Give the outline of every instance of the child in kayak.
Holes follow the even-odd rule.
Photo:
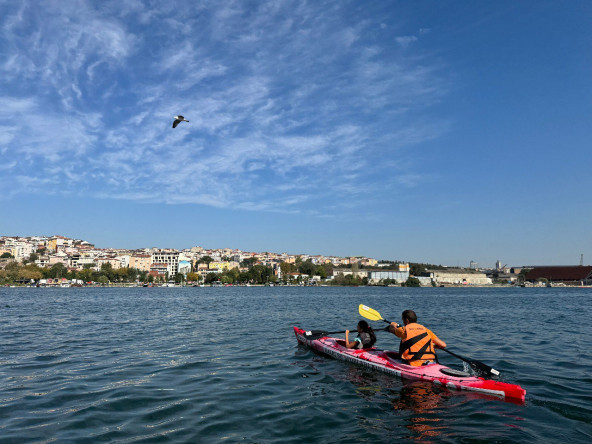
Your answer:
[[[353,341],[349,342],[349,330],[346,330],[345,335],[345,344],[348,349],[363,349],[372,348],[376,341],[376,337],[374,332],[372,328],[368,324],[365,320],[360,320],[357,326],[358,335]]]
[[[446,343],[438,338],[432,331],[417,323],[417,316],[415,312],[411,310],[405,310],[402,314],[402,318],[404,326],[399,326],[396,322],[392,322],[388,327],[390,332],[401,338],[399,352],[400,358],[412,366],[420,366],[429,364],[437,360],[434,348],[446,348]]]

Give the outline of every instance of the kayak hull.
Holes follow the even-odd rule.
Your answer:
[[[332,357],[350,362],[402,378],[412,380],[428,381],[451,389],[472,391],[523,403],[526,391],[518,385],[476,377],[463,372],[459,372],[437,363],[417,367],[411,366],[398,359],[398,353],[390,351],[373,349],[361,350],[347,349],[342,340],[328,336],[314,339],[307,338],[303,329],[294,326],[294,332],[299,343],[307,346],[316,351]]]

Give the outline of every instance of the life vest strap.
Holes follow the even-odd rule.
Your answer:
[[[411,347],[423,339],[428,337],[428,333],[424,332],[409,339],[405,341],[400,343],[399,353],[402,358],[405,352],[408,351],[412,355],[406,360],[409,362],[424,359],[435,359],[436,355],[430,351],[428,351],[432,343],[431,338],[428,338],[428,340],[421,348],[421,349],[415,352],[411,351]]]

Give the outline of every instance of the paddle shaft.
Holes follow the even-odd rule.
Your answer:
[[[304,335],[306,337],[309,339],[314,338],[318,338],[326,336],[333,334],[344,334],[346,330],[340,331],[329,331],[317,330],[314,330],[310,331],[306,331]]]

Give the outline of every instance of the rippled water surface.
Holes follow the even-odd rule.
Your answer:
[[[370,443],[415,440],[446,442],[479,441],[514,442],[592,442],[592,289],[463,289],[230,287],[226,288],[68,288],[62,289],[0,288],[0,442],[162,442],[365,442]],[[402,310],[409,308],[456,352],[482,361],[501,371],[503,381],[521,384],[528,392],[523,405],[438,388],[426,383],[412,383],[316,354],[297,344],[291,326],[333,330],[355,328],[360,302],[376,309],[387,319],[399,320]],[[379,331],[377,345],[390,349],[398,346],[395,336]],[[440,362],[462,369],[462,361],[440,352]]]

